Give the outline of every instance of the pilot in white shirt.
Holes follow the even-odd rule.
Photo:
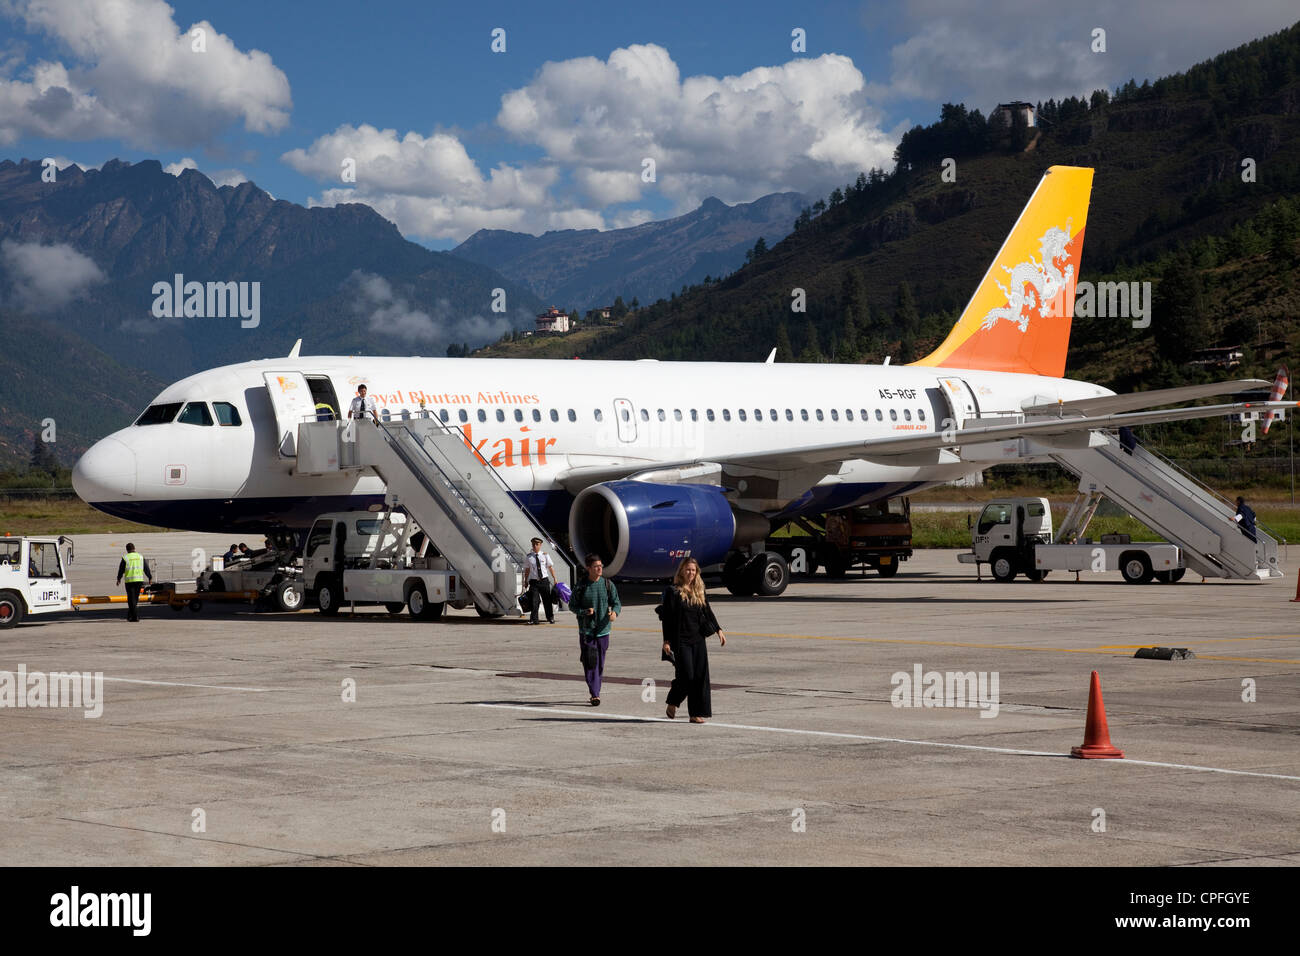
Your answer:
[[[378,425],[378,421],[375,399],[367,396],[367,386],[361,383],[357,390],[357,396],[351,402],[349,413],[349,419],[364,419],[368,413]]]

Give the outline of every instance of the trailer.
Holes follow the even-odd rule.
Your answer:
[[[958,555],[959,562],[977,565],[977,578],[981,565],[988,564],[995,580],[1006,584],[1022,573],[1030,581],[1042,581],[1051,570],[1100,572],[1119,571],[1127,583],[1140,584],[1151,582],[1176,583],[1186,572],[1181,550],[1177,545],[1151,542],[1132,542],[1127,535],[1103,535],[1097,542],[1081,537],[1092,512],[1080,517],[1077,507],[1072,509],[1062,526],[1064,541],[1054,541],[1050,505],[1046,498],[1009,498],[992,501],[983,508],[972,530],[972,551]]]

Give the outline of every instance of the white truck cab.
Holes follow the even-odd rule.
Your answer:
[[[71,589],[66,570],[73,560],[73,541],[67,536],[53,537],[0,537],[0,629],[15,627],[25,616],[72,610]]]

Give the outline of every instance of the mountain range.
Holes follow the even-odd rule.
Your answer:
[[[489,341],[512,329],[531,327],[542,302],[533,293],[482,265],[410,242],[367,205],[308,208],[274,198],[251,182],[218,187],[196,169],[172,176],[156,161],[109,161],[99,170],[45,169],[39,161],[0,162],[0,326],[7,342],[0,363],[0,464],[25,461],[41,422],[52,417],[58,425],[57,457],[67,465],[93,439],[128,422],[164,384],[204,368],[286,353],[300,336],[305,354],[443,354],[450,343]],[[199,315],[186,315],[156,289],[178,283],[244,283],[245,303],[257,317],[243,318],[211,308],[228,304],[223,295],[194,299]]]
[[[687,215],[615,230],[560,230],[537,236],[502,230],[479,230],[454,249],[451,254],[492,268],[560,307],[587,309],[610,305],[616,297],[648,303],[706,278],[727,275],[743,265],[747,254],[761,237],[769,247],[787,235],[806,200],[799,192],[773,193],[751,202],[729,206],[712,196]]]

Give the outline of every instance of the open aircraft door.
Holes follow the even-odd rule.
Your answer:
[[[979,405],[974,393],[967,382],[959,378],[940,378],[938,392],[942,395],[943,403],[932,402],[937,427],[941,432],[949,428],[961,429],[966,421],[979,418]]]
[[[295,371],[272,371],[262,373],[275,416],[277,432],[277,449],[282,458],[296,458],[298,426],[301,422],[315,421],[315,403],[309,386],[304,375]]]

